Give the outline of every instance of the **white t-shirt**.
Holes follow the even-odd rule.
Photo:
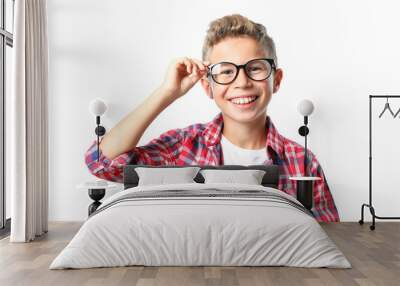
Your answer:
[[[221,139],[221,143],[223,155],[223,161],[224,165],[263,165],[268,158],[267,150],[266,148],[258,149],[245,149],[237,146],[230,142],[226,137],[222,135]]]

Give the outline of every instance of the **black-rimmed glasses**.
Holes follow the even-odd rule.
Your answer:
[[[223,62],[217,63],[209,67],[207,77],[211,77],[216,83],[225,85],[231,83],[235,80],[238,75],[240,68],[244,68],[246,75],[251,79],[257,81],[262,81],[267,79],[271,74],[272,70],[276,70],[276,68],[274,60],[269,58],[260,58],[251,60],[245,64],[241,65],[237,65],[233,63],[229,62]]]

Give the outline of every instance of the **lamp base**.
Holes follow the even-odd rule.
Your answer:
[[[88,189],[88,193],[90,198],[95,201],[88,207],[88,215],[90,216],[101,204],[100,200],[105,196],[105,189]]]

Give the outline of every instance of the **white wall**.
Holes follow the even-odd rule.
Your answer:
[[[262,1],[172,1],[48,0],[48,10],[50,61],[50,193],[49,208],[51,220],[85,220],[89,200],[86,191],[76,189],[76,185],[86,180],[93,179],[84,163],[84,153],[94,138],[95,119],[88,112],[88,103],[95,97],[103,98],[110,106],[102,121],[108,130],[140,103],[161,83],[168,64],[172,58],[183,56],[200,58],[203,39],[210,20],[232,13],[240,13],[257,22],[263,23],[276,43],[279,62],[285,73],[281,88],[271,101],[268,111],[279,131],[285,136],[303,144],[303,138],[296,132],[303,121],[296,109],[298,101],[306,97],[315,103],[316,108],[310,119],[309,147],[317,156],[324,170],[343,221],[359,220],[360,205],[368,200],[368,94],[400,94],[400,39],[398,30],[400,5],[398,1]],[[374,147],[374,198],[378,215],[399,215],[400,192],[398,182],[400,152],[397,147],[400,136],[400,119],[382,119],[375,122]],[[162,112],[150,126],[138,144],[142,145],[166,130],[212,119],[219,111],[214,102],[207,98],[200,86],[196,85],[189,93]],[[376,119],[384,105],[385,100],[377,100],[374,110]],[[395,109],[400,108],[400,100],[393,102]]]

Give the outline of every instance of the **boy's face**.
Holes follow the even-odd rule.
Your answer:
[[[245,73],[243,68],[241,68],[236,78],[232,83],[225,85],[218,84],[211,79],[202,78],[201,83],[208,96],[211,97],[211,84],[213,89],[213,96],[216,103],[221,110],[223,114],[238,122],[254,122],[256,118],[265,117],[267,106],[273,94],[278,91],[282,77],[282,70],[278,69],[272,73],[268,79],[260,81],[255,81],[249,78]],[[244,37],[226,38],[212,48],[207,59],[211,65],[222,62],[230,62],[239,65],[245,64],[251,60],[261,58],[270,58],[269,53],[263,49],[259,43],[251,37]],[[250,104],[242,105],[234,103],[229,99],[236,97],[248,97],[251,96],[257,96],[256,100]]]

